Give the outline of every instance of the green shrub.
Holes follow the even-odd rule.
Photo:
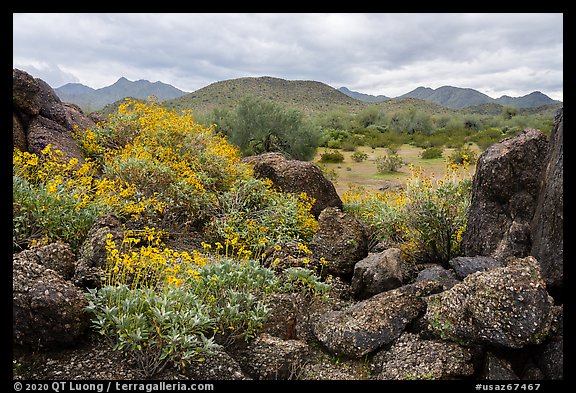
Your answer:
[[[396,172],[404,165],[404,161],[402,159],[397,153],[390,152],[385,156],[380,156],[375,159],[376,164],[378,173],[382,174],[392,172]]]
[[[422,159],[430,159],[441,158],[444,150],[438,147],[430,147],[421,152],[420,155]]]
[[[88,302],[87,311],[94,315],[93,326],[98,333],[111,339],[114,344],[114,349],[121,352],[135,362],[145,378],[149,378],[162,371],[167,364],[171,363],[178,367],[183,367],[209,353],[217,346],[209,336],[215,325],[215,320],[210,315],[210,310],[194,293],[181,288],[167,287],[158,292],[153,288],[145,288],[132,289],[124,285],[89,290],[87,294]]]
[[[343,195],[344,209],[359,218],[370,226],[373,236],[372,243],[382,242],[388,247],[400,247],[410,261],[417,262],[445,263],[461,253],[461,241],[466,225],[471,192],[471,179],[462,180],[457,174],[457,167],[451,166],[444,179],[434,181],[419,170],[413,167],[406,190],[370,194],[361,189],[350,189]]]
[[[448,172],[443,180],[434,181],[417,170],[411,177],[406,190],[406,202],[403,206],[405,228],[404,241],[402,245],[403,251],[416,261],[426,261],[436,263],[446,263],[455,256],[461,255],[460,247],[462,236],[466,226],[471,193],[471,179],[461,180],[456,177],[454,172]]]
[[[322,163],[340,163],[344,161],[344,156],[341,152],[334,150],[331,151],[322,153],[319,161]]]
[[[468,146],[462,146],[455,150],[449,157],[449,163],[460,165],[466,165],[475,164],[477,160],[477,156],[475,152]]]
[[[351,157],[355,162],[360,162],[364,161],[368,158],[368,154],[358,151],[352,154]]]

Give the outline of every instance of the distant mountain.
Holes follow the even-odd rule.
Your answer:
[[[469,106],[479,105],[492,102],[494,99],[473,89],[467,88],[462,88],[447,86],[442,86],[442,87],[435,89],[420,87],[397,98],[417,98],[437,103],[450,108],[459,109]]]
[[[146,80],[130,81],[122,76],[118,81],[111,85],[103,88],[95,89],[89,87],[78,83],[70,83],[54,89],[61,101],[76,104],[81,107],[84,111],[89,112],[99,110],[108,104],[111,104],[126,97],[132,97],[140,99],[145,99],[149,96],[155,96],[160,101],[170,100],[181,96],[187,93],[171,85],[160,82],[150,82]]]
[[[507,106],[512,106],[518,108],[532,108],[561,102],[557,100],[554,100],[539,91],[535,91],[527,95],[520,97],[510,97],[505,95],[495,100],[499,104]]]
[[[373,95],[352,91],[345,87],[341,87],[337,89],[337,90],[355,99],[366,102],[376,103],[385,101],[390,99],[389,97],[382,95],[375,96]]]
[[[446,107],[456,109],[461,109],[467,107],[493,103],[505,106],[510,106],[521,109],[526,108],[531,108],[560,103],[560,101],[554,100],[540,92],[536,91],[521,97],[513,97],[505,96],[495,99],[474,89],[448,86],[443,86],[437,89],[433,89],[426,87],[419,87],[410,92],[395,98],[416,98],[428,101],[431,101]]]
[[[316,113],[340,107],[344,107],[353,112],[360,110],[365,107],[366,103],[352,98],[332,87],[321,82],[305,80],[288,80],[267,76],[260,77],[245,77],[215,82],[203,88],[164,103],[167,108],[179,110],[189,109],[197,113],[207,113],[217,108],[222,109],[234,109],[244,96],[252,96],[262,98],[283,106],[300,110],[306,114]]]

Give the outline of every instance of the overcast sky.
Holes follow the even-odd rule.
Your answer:
[[[249,76],[271,76],[291,80],[316,80],[337,88],[344,86],[363,93],[396,97],[421,86],[435,88],[447,85],[475,89],[494,98],[506,95],[518,97],[538,90],[554,99],[563,100],[563,13],[507,13],[503,14],[413,13],[368,14],[358,13],[288,13],[229,13],[206,14],[96,13],[87,14],[59,13],[22,14],[13,15],[13,66],[45,81],[55,88],[75,81],[96,89],[110,85],[123,76],[131,80],[163,81],[189,93],[218,81]]]

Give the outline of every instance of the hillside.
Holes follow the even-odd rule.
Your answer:
[[[315,115],[327,111],[339,109],[351,113],[357,113],[371,106],[376,106],[380,108],[386,113],[391,113],[407,111],[417,111],[432,115],[479,114],[490,115],[497,115],[503,112],[504,105],[498,103],[493,100],[486,103],[476,104],[458,109],[447,106],[429,99],[433,96],[438,97],[444,95],[444,102],[449,102],[449,90],[445,89],[439,93],[430,88],[418,88],[412,92],[415,97],[404,97],[390,98],[380,102],[368,102],[350,97],[342,91],[317,81],[287,80],[264,76],[266,77],[249,77],[226,80],[213,83],[203,88],[176,98],[163,101],[162,106],[179,111],[184,110],[190,110],[197,115],[202,115],[210,112],[215,109],[233,109],[243,97],[254,96],[269,100],[284,107],[296,109],[308,115]],[[542,114],[553,119],[555,112],[563,103],[555,103],[550,105],[531,108],[519,109],[519,113]],[[123,99],[124,97],[106,106],[98,111],[106,115],[114,112]],[[465,91],[460,97],[470,94],[469,89],[452,88]],[[466,102],[476,102],[479,100],[469,99]],[[452,94],[451,101],[456,100],[456,96]]]
[[[343,93],[353,98],[361,101],[374,103],[381,102],[385,101],[390,99],[390,98],[384,95],[378,95],[376,96],[355,91],[349,90],[349,89],[345,87],[341,87],[337,89]]]
[[[99,110],[108,104],[111,104],[126,97],[132,97],[140,99],[145,99],[149,96],[155,96],[161,101],[174,99],[187,93],[171,85],[160,82],[152,82],[145,80],[131,81],[122,77],[112,85],[97,89],[93,89],[87,86],[76,83],[70,83],[54,89],[59,98],[64,102],[74,103],[81,107],[84,111],[89,112]]]
[[[164,103],[169,108],[179,110],[191,110],[197,113],[207,113],[216,108],[231,109],[235,107],[239,100],[246,96],[254,96],[273,101],[280,105],[300,110],[306,114],[310,114],[328,110],[339,107],[343,107],[350,111],[355,112],[365,107],[365,103],[354,99],[323,83],[315,81],[293,80],[287,80],[266,76],[261,77],[247,77],[221,81],[213,83],[205,87]]]

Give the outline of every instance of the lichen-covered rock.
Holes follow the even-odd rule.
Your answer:
[[[316,217],[320,216],[321,211],[328,207],[336,207],[342,210],[343,204],[333,184],[324,175],[321,170],[315,163],[306,161],[294,160],[290,160],[280,153],[268,153],[260,155],[246,158],[243,161],[253,165],[255,178],[267,178],[271,180],[275,187],[286,193],[293,193],[297,195],[304,192],[315,200],[310,212]]]
[[[22,251],[18,254],[18,258],[25,259],[31,262],[34,262],[48,269],[52,269],[66,280],[70,280],[74,274],[76,259],[76,257],[69,244],[57,241],[46,245],[36,247]]]
[[[421,313],[425,311],[426,303],[422,298],[443,289],[441,285],[431,281],[423,281],[380,293],[366,300],[354,304],[344,310],[327,312],[318,319],[313,326],[313,332],[320,342],[333,354],[356,358],[364,356],[393,341],[401,334],[405,327]]]
[[[531,255],[535,256],[541,265],[543,276],[549,290],[561,291],[563,284],[563,109],[559,109],[549,139],[549,148],[544,167],[540,177],[540,184],[539,195],[533,220],[531,224],[532,232],[531,231],[532,244]]]
[[[285,340],[292,339],[307,339],[306,325],[307,319],[307,308],[308,302],[304,295],[300,293],[276,293],[271,295],[267,300],[267,304],[269,309],[268,316],[262,330],[262,332],[272,335]]]
[[[213,352],[204,356],[202,361],[194,362],[185,367],[184,371],[185,376],[193,380],[246,380],[250,378],[245,375],[237,361],[235,360],[220,347]]]
[[[374,253],[369,255],[355,264],[351,284],[352,290],[356,298],[361,299],[366,299],[378,293],[397,288],[408,282],[411,275],[411,269],[401,255],[401,250],[396,248],[391,248],[379,253]]]
[[[549,295],[540,274],[539,263],[532,257],[524,258],[508,258],[506,266],[472,274],[449,290],[427,298],[428,307],[425,316],[432,330],[442,338],[460,342],[486,343],[491,345],[515,348],[521,348],[529,344],[540,344],[549,333],[554,320],[553,299]]]
[[[536,207],[539,189],[539,181],[548,145],[547,138],[541,131],[534,129],[525,129],[522,133],[494,144],[481,154],[478,160],[472,186],[472,196],[467,225],[462,242],[465,256],[490,256],[502,260],[509,256],[524,257],[530,255],[531,245],[531,223]]]
[[[106,266],[107,260],[106,243],[108,239],[108,234],[113,236],[109,239],[115,243],[119,248],[124,237],[124,230],[122,224],[115,216],[109,215],[103,215],[94,222],[86,237],[79,251],[79,257],[75,268],[73,280],[75,284],[80,287],[93,288],[100,288],[103,276],[102,269]]]
[[[265,333],[262,333],[250,343],[242,355],[239,361],[242,366],[253,379],[262,380],[281,380],[296,379],[300,369],[309,353],[308,345],[303,340],[283,340]]]
[[[376,367],[381,370],[377,376],[378,380],[413,380],[430,379],[434,380],[460,378],[472,375],[474,371],[473,364],[473,353],[471,349],[451,342],[436,340],[423,340],[417,335],[405,332],[395,341],[389,349],[381,351],[375,355],[373,361]]]
[[[22,121],[18,115],[13,111],[13,147],[18,149],[22,151],[27,151],[27,139],[25,130]]]
[[[83,292],[72,284],[65,280],[53,270],[44,267],[26,258],[26,255],[15,254],[13,258],[13,341],[18,344],[38,348],[50,348],[73,345],[85,332],[89,325],[89,318],[84,309],[87,304]]]
[[[369,232],[368,227],[353,215],[343,212],[337,208],[329,207],[322,211],[318,219],[318,229],[311,242],[310,247],[314,257],[320,260],[324,259],[326,263],[323,268],[323,274],[330,274],[348,278],[352,277],[354,270],[354,265],[368,255]]]

